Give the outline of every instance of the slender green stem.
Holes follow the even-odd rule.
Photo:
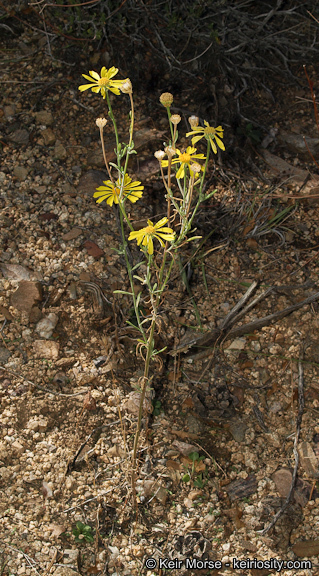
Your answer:
[[[113,112],[111,104],[108,89],[106,92],[107,103],[109,111],[109,115],[112,121],[114,128],[115,135],[116,141],[116,146],[117,164],[120,169],[119,149],[119,140],[117,126],[115,118]]]
[[[131,118],[129,136],[129,143],[127,149],[125,162],[124,169],[124,173],[125,175],[127,169],[130,152],[130,149],[133,141],[134,121],[134,104],[132,95],[130,92],[129,97],[130,95],[131,111]]]
[[[111,182],[113,182],[113,180],[109,166],[108,162],[107,162],[105,149],[103,131],[103,127],[101,127],[100,130],[100,136],[102,148],[103,157],[106,168]]]
[[[172,143],[174,146],[174,129],[173,125],[171,121],[171,114],[170,107],[166,107],[167,111],[169,123],[172,139]]]
[[[169,192],[167,200],[167,211],[168,225],[170,225],[171,213],[171,200],[170,196],[171,192],[171,174],[172,162],[172,158],[171,154],[169,154],[168,159],[168,177],[167,188]],[[163,177],[166,187],[166,184],[164,176]]]
[[[119,205],[120,211],[122,214],[125,220],[131,231],[135,230],[134,229],[129,219],[125,210],[124,204],[123,200],[122,202],[119,202]]]
[[[142,335],[144,340],[146,341],[146,336],[140,317],[139,312],[139,308],[137,304],[137,301],[134,289],[134,284],[133,279],[132,270],[127,253],[126,247],[127,245],[125,238],[124,226],[123,215],[122,209],[120,209],[120,218],[122,238],[122,242],[124,255],[129,278],[132,295],[134,310],[136,317],[138,325],[138,329],[139,329]]]
[[[204,170],[202,176],[199,192],[199,197],[201,201],[203,200],[202,191],[205,177],[207,169],[210,153],[210,148],[211,148],[209,139],[208,141],[207,139],[207,148],[206,161],[204,166]]]
[[[164,266],[161,267],[160,278],[161,293],[163,292],[169,280],[171,274],[172,266],[173,268],[174,259],[172,258],[165,278],[163,282]],[[163,258],[163,264],[165,265],[166,260],[167,250],[164,256],[165,258],[165,262]]]
[[[197,211],[199,206],[201,202],[200,198],[199,198],[194,209],[192,214],[188,222],[188,231],[191,227],[192,223]]]
[[[149,381],[149,374],[150,362],[152,355],[154,347],[153,343],[154,341],[154,334],[156,322],[156,316],[153,316],[150,332],[147,342],[147,351],[144,368],[144,374],[142,380],[142,384],[140,402],[139,408],[138,419],[134,441],[133,449],[132,462],[132,488],[134,504],[136,505],[136,462],[141,426],[144,404],[148,381]]]

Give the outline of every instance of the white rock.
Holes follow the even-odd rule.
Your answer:
[[[221,562],[223,563],[221,564],[225,564],[227,563],[231,560],[230,559],[228,555],[224,555],[226,556],[223,556]],[[53,575],[55,576],[55,574]]]
[[[35,330],[40,336],[40,337],[48,339],[51,337],[55,327],[58,321],[58,317],[57,315],[53,313],[49,313],[46,317],[42,318],[37,324]]]

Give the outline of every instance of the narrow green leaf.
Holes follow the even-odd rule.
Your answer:
[[[154,356],[159,354],[167,349],[167,346],[166,346],[160,350],[156,351],[158,350],[154,350],[153,353]]]
[[[134,278],[138,280],[143,284],[144,284],[144,279],[136,275],[133,275],[133,279]]]
[[[142,293],[143,292],[139,292],[136,299],[136,308],[138,308]]]

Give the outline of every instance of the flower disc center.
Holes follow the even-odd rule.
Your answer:
[[[153,234],[154,232],[154,226],[150,226],[150,225],[146,227],[145,228],[145,233],[148,234]]]
[[[210,135],[214,136],[216,132],[215,128],[210,126],[205,128],[204,129],[204,134],[206,135]]]
[[[107,86],[109,83],[109,78],[105,77],[101,77],[103,78],[100,78],[98,82],[99,86]]]
[[[179,160],[184,163],[189,163],[191,159],[191,158],[190,154],[186,153],[184,153],[179,156]]]

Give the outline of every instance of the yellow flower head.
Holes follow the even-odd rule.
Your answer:
[[[108,70],[103,66],[101,70],[101,75],[94,71],[89,72],[90,76],[83,74],[82,75],[85,79],[90,81],[92,83],[79,86],[79,90],[82,92],[88,89],[92,89],[92,92],[99,93],[99,91],[105,100],[107,89],[117,95],[121,94],[119,89],[123,84],[124,80],[111,80],[118,72],[118,68],[112,67]]]
[[[163,248],[165,246],[164,241],[174,241],[175,234],[172,229],[168,227],[164,227],[168,220],[166,216],[154,225],[152,221],[148,220],[148,226],[138,231],[134,231],[129,234],[128,240],[136,239],[138,246],[142,245],[147,247],[148,254],[153,254],[153,238],[156,238],[160,243]]]
[[[125,173],[124,184],[121,195],[121,191],[123,182],[122,178],[120,178],[114,184],[109,180],[104,182],[104,186],[98,187],[96,192],[93,195],[94,198],[98,198],[95,202],[100,203],[105,200],[108,205],[112,206],[113,202],[117,205],[121,199],[125,199],[127,198],[133,203],[140,199],[143,193],[144,186],[141,186],[141,182],[138,181],[132,182],[131,178]]]
[[[178,170],[176,174],[176,178],[179,179],[183,178],[185,174],[185,169],[187,165],[191,176],[194,176],[193,172],[191,168],[191,164],[198,159],[205,160],[205,156],[202,154],[196,154],[196,148],[191,147],[189,146],[184,153],[180,151],[181,150],[176,149],[177,158],[172,159],[171,163],[174,164],[179,163],[180,165]],[[163,168],[168,166],[168,161],[163,159],[162,164]]]
[[[201,138],[205,137],[207,141],[209,141],[212,149],[215,154],[217,153],[217,146],[222,150],[226,150],[223,141],[221,140],[223,137],[223,129],[221,125],[216,128],[210,126],[208,122],[204,120],[205,127],[198,127],[187,133],[186,136],[195,135],[192,139],[192,145],[194,146]]]

